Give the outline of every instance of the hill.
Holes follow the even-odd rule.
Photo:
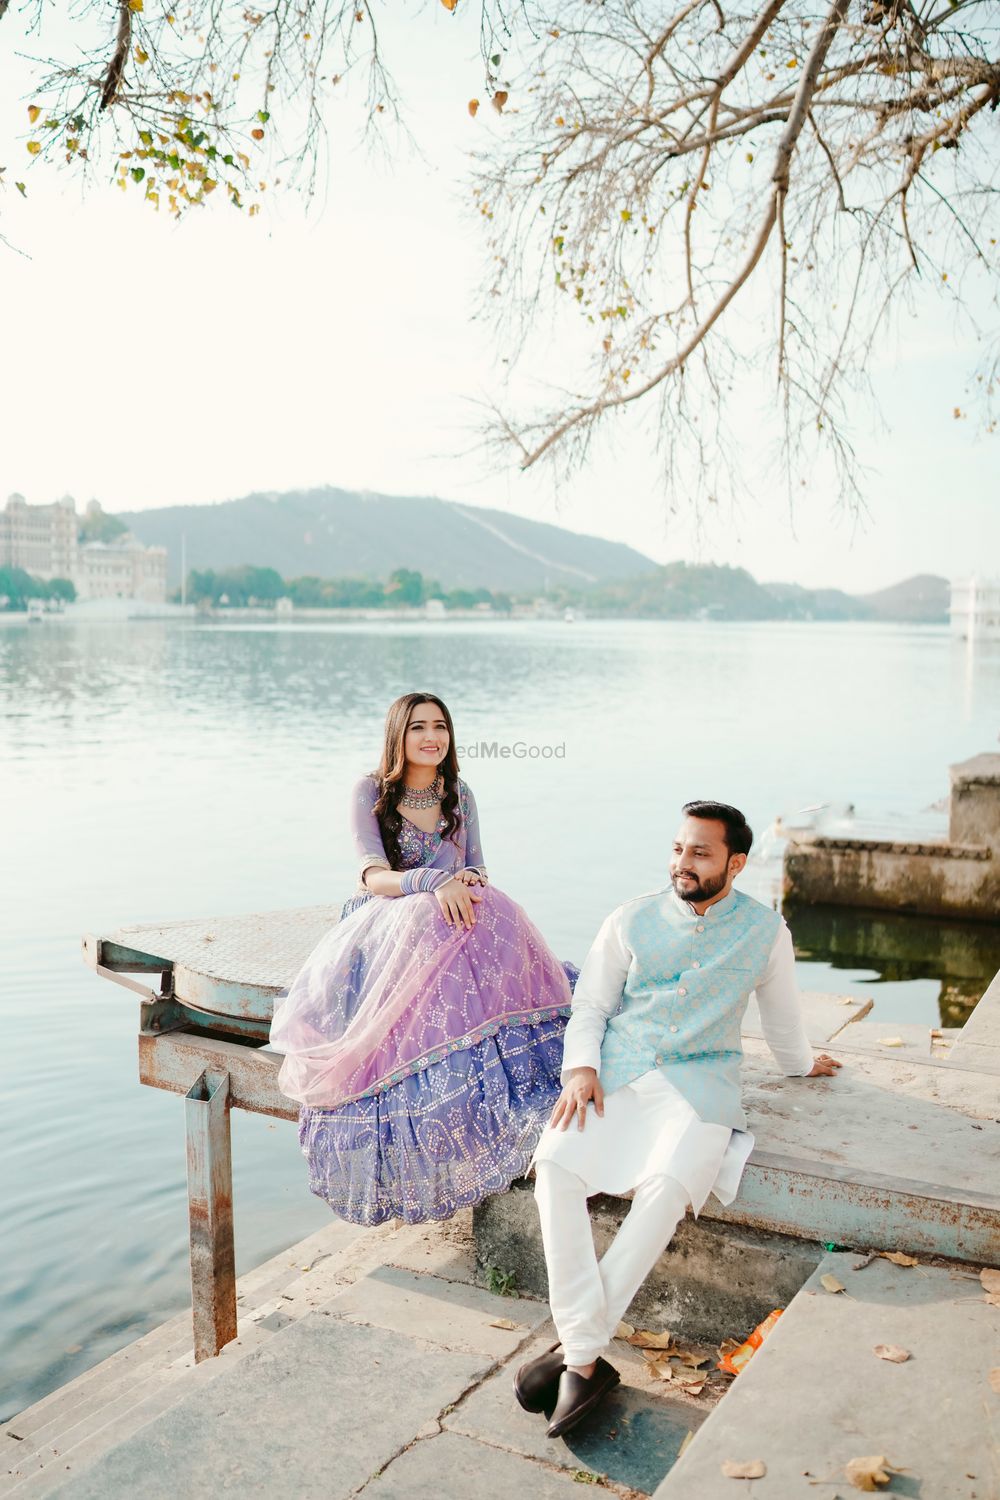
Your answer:
[[[494,510],[475,508],[437,499],[348,492],[330,487],[316,490],[257,494],[212,505],[184,505],[119,514],[119,518],[142,543],[167,547],[169,586],[180,582],[181,538],[185,537],[187,568],[221,570],[246,564],[271,567],[284,577],[365,578],[385,581],[396,568],[406,567],[438,581],[447,589],[539,590],[562,586],[584,588],[605,580],[632,577],[655,568],[653,561],[629,547]]]
[[[934,575],[917,575],[902,582],[879,591],[859,596],[861,602],[869,607],[874,618],[898,622],[945,623],[949,617],[950,587],[947,579]]]

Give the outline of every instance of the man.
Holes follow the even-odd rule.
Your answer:
[[[535,1157],[536,1193],[549,1278],[550,1304],[560,1343],[518,1371],[514,1393],[526,1410],[541,1411],[554,1403],[547,1436],[558,1437],[575,1425],[619,1380],[618,1373],[601,1355],[629,1304],[690,1206],[696,1216],[711,1191],[724,1203],[732,1202],[753,1144],[740,1099],[741,1023],[750,993],[755,990],[765,1037],[785,1076],[833,1076],[840,1064],[822,1052],[815,1060],[805,1033],[795,976],[791,934],[779,914],[732,887],[751,849],[752,833],[742,813],[725,803],[693,802],[686,804],[669,867],[671,887],[623,904],[604,922],[580,973],[565,1037],[561,1095]],[[607,1254],[597,1263],[586,1202],[588,1195],[633,1190],[633,1205]]]

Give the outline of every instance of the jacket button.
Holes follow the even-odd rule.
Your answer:
[[[696,931],[700,933],[704,932],[705,929],[704,924],[697,924]]]
[[[677,1025],[671,1025],[669,1030],[673,1033],[677,1033],[678,1029]]]
[[[663,1062],[663,1056],[659,1054],[655,1056],[655,1063],[657,1066],[661,1066]]]
[[[678,994],[683,997],[687,995],[687,989],[684,987],[679,987]]]

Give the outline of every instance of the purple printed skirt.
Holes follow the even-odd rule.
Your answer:
[[[494,887],[487,888],[472,931],[449,929],[430,893],[394,899],[362,896],[346,903],[340,924],[319,943],[275,1015],[272,1040],[286,1055],[280,1079],[284,1091],[301,1102],[299,1140],[309,1165],[310,1188],[342,1218],[369,1226],[397,1217],[408,1223],[441,1220],[506,1188],[526,1171],[560,1088],[563,1036],[577,970],[556,960],[522,909]]]

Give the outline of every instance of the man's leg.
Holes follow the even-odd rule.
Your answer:
[[[607,1341],[608,1314],[603,1284],[594,1248],[584,1182],[577,1176],[547,1159],[537,1163],[535,1196],[538,1207],[549,1282],[549,1302],[567,1368],[591,1367]]]
[[[609,1341],[633,1298],[685,1216],[689,1201],[687,1189],[676,1179],[663,1175],[647,1178],[635,1191],[631,1208],[613,1242],[599,1263],[599,1271],[604,1293],[607,1337]]]

